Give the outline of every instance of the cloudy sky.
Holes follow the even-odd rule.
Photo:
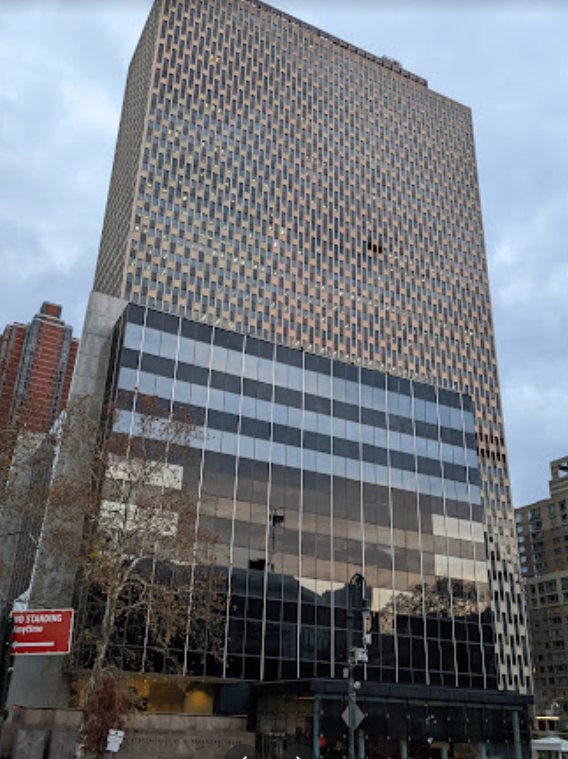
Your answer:
[[[404,67],[428,79],[430,87],[473,108],[509,455],[515,505],[522,505],[547,496],[548,461],[568,453],[568,63],[568,4],[515,0],[423,0],[275,0],[276,6],[374,53],[397,58]],[[80,333],[86,301],[92,282],[128,63],[150,5],[150,0],[79,0],[0,0],[0,330],[7,322],[29,320],[45,298],[63,304],[65,318]]]

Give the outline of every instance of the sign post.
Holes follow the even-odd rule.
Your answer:
[[[66,609],[58,610],[49,609],[41,610],[11,611],[13,626],[10,650],[13,655],[64,655],[70,652],[74,613],[73,609]]]

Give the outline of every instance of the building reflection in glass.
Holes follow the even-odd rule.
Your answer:
[[[455,687],[496,688],[492,619],[488,603],[488,579],[471,400],[467,396],[266,342],[184,319],[130,305],[118,330],[116,401],[121,411],[117,431],[136,430],[136,394],[157,395],[176,408],[190,409],[201,428],[201,441],[192,465],[180,454],[186,477],[199,479],[203,515],[220,537],[218,560],[227,573],[227,624],[223,654],[220,661],[202,651],[191,652],[188,674],[264,680],[342,677],[346,661],[347,583],[356,572],[364,573],[371,595],[373,616],[372,641],[364,677],[370,681],[433,684]]]

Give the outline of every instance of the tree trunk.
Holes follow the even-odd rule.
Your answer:
[[[97,643],[97,653],[95,661],[89,677],[85,693],[85,702],[87,703],[98,683],[104,670],[105,661],[114,628],[119,592],[115,590],[113,593],[107,595],[105,605],[105,611],[99,639]]]
[[[115,590],[112,594],[107,595],[105,603],[105,610],[100,637],[97,643],[97,653],[95,661],[89,677],[85,691],[85,705],[81,715],[81,720],[79,728],[79,736],[82,735],[86,717],[86,709],[93,694],[100,680],[104,670],[105,661],[114,627],[119,592]],[[84,748],[80,754],[85,757]]]

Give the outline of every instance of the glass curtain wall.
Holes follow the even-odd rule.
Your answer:
[[[218,559],[227,575],[228,592],[225,643],[221,662],[196,650],[187,662],[188,673],[260,680],[342,677],[346,661],[347,585],[355,573],[363,574],[370,589],[373,615],[372,639],[365,678],[377,681],[496,689],[492,617],[490,612],[479,473],[475,450],[473,413],[470,397],[188,320],[131,305],[126,312],[122,345],[118,353],[118,430],[136,435],[136,395],[161,397],[167,407],[189,409],[199,428],[194,465],[183,476],[195,478],[203,517],[209,519],[220,540]]]

